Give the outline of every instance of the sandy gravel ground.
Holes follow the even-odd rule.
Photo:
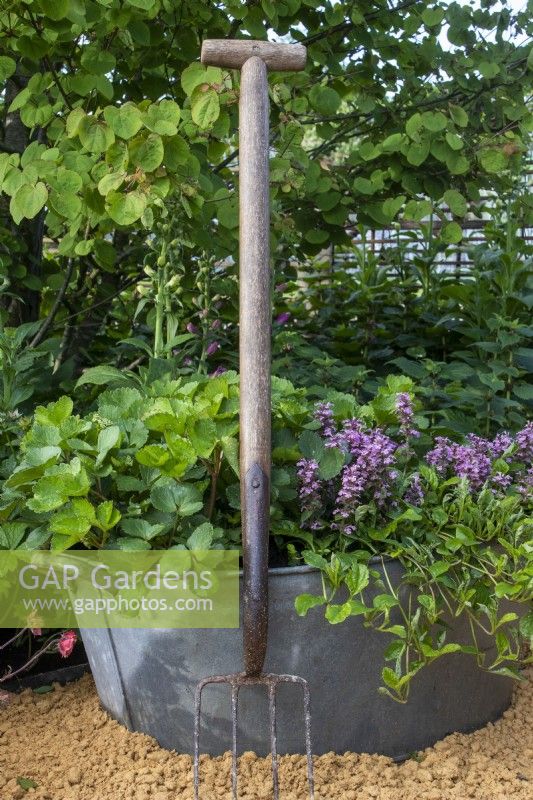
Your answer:
[[[192,795],[190,758],[163,750],[148,736],[130,733],[101,710],[91,678],[87,676],[75,684],[42,695],[27,691],[19,696],[0,694],[0,800],[191,800]],[[384,756],[348,754],[341,756],[329,754],[315,758],[316,800],[533,800],[533,726],[530,721],[533,702],[533,670],[525,683],[518,687],[513,706],[501,720],[469,735],[453,734],[399,766]],[[240,760],[240,800],[265,800],[271,797],[270,760],[257,758],[251,753],[245,753]],[[230,800],[229,755],[216,759],[203,758],[202,800]],[[304,758],[288,755],[281,762],[281,797],[285,800],[298,800],[307,796]]]

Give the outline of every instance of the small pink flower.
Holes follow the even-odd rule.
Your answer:
[[[63,632],[58,643],[58,650],[60,654],[64,658],[68,658],[71,654],[77,641],[77,634],[72,630]]]
[[[190,333],[193,334],[197,334],[198,332],[198,328],[192,322],[188,322],[186,326],[186,330]]]
[[[42,635],[42,629],[40,628],[33,628],[32,627],[31,632],[35,637],[38,637]]]
[[[206,350],[206,356],[210,356],[216,353],[220,348],[220,343],[217,341],[212,341],[208,346]]]
[[[288,322],[291,317],[291,313],[289,312],[282,312],[275,318],[274,323],[280,325],[284,325]]]
[[[211,326],[210,326],[212,330],[216,330],[220,328],[221,326],[221,320],[217,318],[212,322]]]

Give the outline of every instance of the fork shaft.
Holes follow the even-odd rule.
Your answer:
[[[268,554],[271,436],[271,381],[270,377],[271,345],[271,284],[269,248],[269,111],[267,69],[261,58],[253,56],[242,65],[239,114],[240,277],[240,331],[239,336],[240,364],[240,459],[244,573],[243,624],[245,673],[257,676],[262,670],[266,653],[268,604]]]

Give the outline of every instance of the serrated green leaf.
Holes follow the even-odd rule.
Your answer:
[[[29,523],[19,522],[2,522],[0,525],[0,550],[15,550],[19,545],[24,537],[25,533],[29,526]]]
[[[101,430],[98,436],[97,447],[97,453],[96,466],[99,466],[104,460],[110,450],[117,446],[121,439],[120,429],[117,425],[113,425]]]
[[[351,614],[352,607],[350,601],[343,604],[328,604],[325,613],[326,620],[332,624],[338,624],[346,620]]]
[[[345,578],[346,585],[351,595],[359,594],[362,590],[368,586],[370,577],[368,567],[364,564],[358,563],[354,563]]]
[[[316,607],[325,603],[324,597],[320,595],[302,594],[295,598],[295,607],[296,613],[300,616],[305,616],[311,608]]]
[[[316,569],[324,570],[328,567],[328,563],[324,557],[315,552],[306,550],[307,551],[303,551],[302,555],[306,564]]]
[[[146,520],[138,518],[121,518],[120,527],[130,537],[141,539],[148,542],[155,538],[163,532],[165,528],[164,524],[152,524]]]
[[[162,446],[153,444],[155,445],[148,445],[142,448],[137,452],[135,457],[139,463],[149,467],[159,467],[165,464],[170,459],[170,452]]]
[[[206,550],[210,549],[214,536],[213,524],[206,522],[197,527],[189,537],[187,543],[190,550]]]
[[[113,501],[105,501],[100,503],[96,509],[96,517],[95,524],[103,530],[108,531],[117,525],[121,518],[121,513],[114,506]]]

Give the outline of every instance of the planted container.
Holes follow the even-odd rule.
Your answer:
[[[348,751],[378,753],[401,759],[455,731],[470,731],[498,718],[510,704],[514,681],[481,671],[470,656],[459,654],[445,655],[415,676],[408,704],[402,705],[378,693],[387,636],[364,627],[359,617],[353,617],[338,626],[327,623],[321,609],[313,609],[302,619],[294,611],[294,598],[301,593],[321,593],[320,573],[308,567],[269,570],[270,612],[266,671],[296,673],[308,679],[311,688],[313,749],[315,753]],[[184,754],[192,751],[194,689],[199,679],[210,674],[232,672],[242,669],[241,630],[148,630],[122,629],[118,630],[82,630],[82,635],[102,704],[110,714],[131,729],[153,735],[162,746]],[[231,747],[229,692],[222,687],[212,687],[204,693],[201,747],[204,752],[218,755]],[[239,701],[239,748],[265,755],[268,727],[267,700],[265,690],[242,689]],[[304,745],[299,704],[295,702],[293,686],[287,694],[281,686],[279,708],[279,752],[302,753]],[[469,641],[468,622],[462,617],[450,621],[453,641]],[[403,568],[399,562],[390,562],[386,568],[391,579],[400,581]]]

